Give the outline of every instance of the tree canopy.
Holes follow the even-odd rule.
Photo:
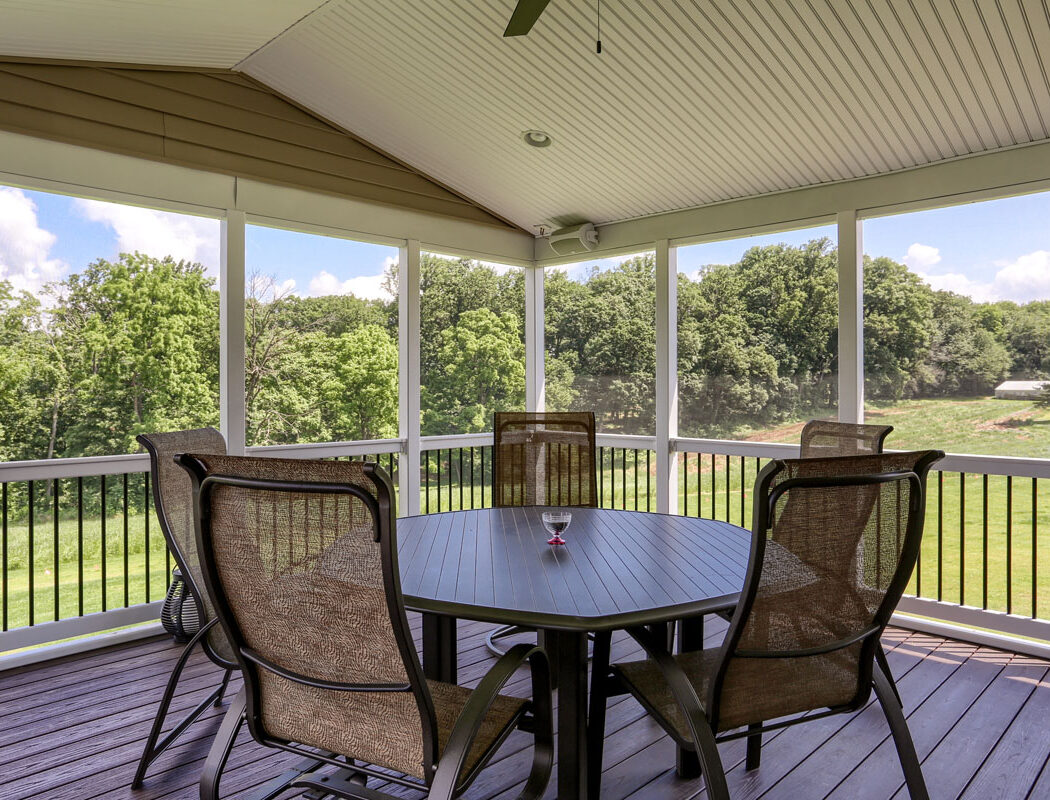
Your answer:
[[[33,297],[0,281],[0,457],[5,460],[134,452],[136,433],[218,423],[218,292],[202,265],[134,253],[92,263]],[[738,432],[825,412],[836,404],[837,340],[836,253],[828,239],[817,239],[799,247],[780,245],[750,248],[737,263],[705,265],[696,275],[678,275],[679,430],[684,435],[734,435]],[[272,277],[253,275],[248,282],[245,325],[247,429],[249,444],[389,438],[398,434],[398,303],[343,295],[303,297],[281,293]],[[865,357],[868,396],[890,402],[913,397],[986,394],[1005,377],[1050,379],[1050,301],[978,303],[958,294],[933,290],[898,261],[864,258]],[[492,411],[524,407],[524,271],[425,253],[421,259],[421,424],[425,436],[490,430]],[[655,262],[651,253],[575,278],[557,268],[545,274],[547,407],[595,409],[604,430],[646,434],[653,429],[655,388]],[[397,265],[386,274],[387,287],[397,286]]]

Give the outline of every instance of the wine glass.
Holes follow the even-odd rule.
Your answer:
[[[566,543],[565,539],[561,535],[568,527],[571,521],[572,513],[565,511],[550,511],[542,513],[542,520],[544,528],[553,536],[546,542],[551,545],[562,545]]]

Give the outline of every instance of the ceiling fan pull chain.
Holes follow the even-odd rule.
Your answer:
[[[602,54],[601,29],[600,16],[601,4],[601,0],[597,0],[597,33],[596,50],[597,54]]]

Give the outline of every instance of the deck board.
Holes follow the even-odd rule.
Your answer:
[[[60,800],[187,800],[197,797],[197,778],[224,709],[210,709],[151,768],[144,789],[134,792],[128,787],[157,701],[180,649],[169,640],[157,638],[0,673],[0,756],[4,800],[44,797]],[[933,798],[1042,797],[1050,787],[1050,726],[1050,662],[916,633],[890,629],[884,639]],[[826,718],[766,736],[761,769],[745,772],[743,740],[725,743],[721,749],[733,800],[881,799],[906,797],[896,755],[880,710],[871,704],[859,713]],[[684,782],[673,775],[674,745],[630,697],[613,698],[608,711],[602,796],[613,800],[704,799],[703,778]],[[531,762],[530,736],[515,732],[466,794],[476,800],[515,798]],[[242,731],[223,781],[224,797],[236,797],[271,778],[298,758],[258,746]],[[494,661],[483,645],[487,625],[460,623],[459,673],[462,684],[475,684]],[[192,658],[173,705],[176,714],[192,707],[218,680],[219,670],[198,653]],[[638,648],[620,633],[613,642],[613,660],[638,657]],[[530,684],[524,670],[507,687],[511,694],[527,694]],[[418,792],[372,782],[403,797],[419,797]],[[717,644],[722,630],[709,624],[708,645]],[[546,796],[554,798],[553,780]]]

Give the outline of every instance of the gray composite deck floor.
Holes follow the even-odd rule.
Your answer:
[[[197,797],[196,779],[222,711],[210,711],[152,766],[145,788],[133,792],[128,786],[156,704],[179,648],[166,639],[152,639],[0,673],[0,797],[9,800],[24,798],[137,798],[147,800]],[[1050,798],[1050,662],[900,630],[889,630],[885,641],[933,798]],[[876,706],[855,714],[827,718],[767,736],[761,769],[744,772],[742,740],[721,747],[734,800],[834,798],[840,800],[903,798],[901,775],[884,720]],[[683,781],[674,777],[674,747],[631,698],[617,698],[609,708],[602,796],[610,798],[704,798],[703,780]],[[514,733],[467,794],[472,798],[514,798],[532,757],[526,734]],[[244,736],[233,752],[224,784],[224,797],[239,797],[294,759],[257,746]],[[492,662],[483,645],[486,625],[460,622],[460,682],[475,683]],[[192,660],[174,705],[177,710],[187,708],[217,680],[218,670],[199,655]],[[638,651],[620,635],[614,639],[614,659],[631,657]],[[528,692],[528,678],[523,673],[510,691]],[[712,626],[707,636],[713,644],[721,633]]]

